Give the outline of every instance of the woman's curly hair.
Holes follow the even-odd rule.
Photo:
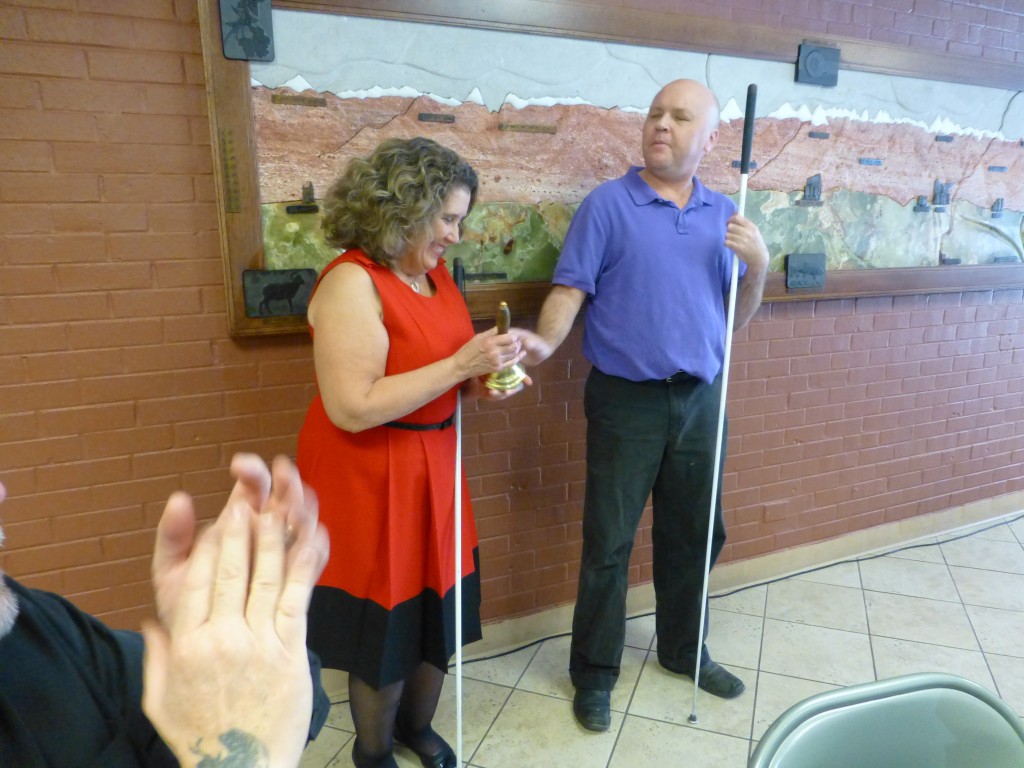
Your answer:
[[[351,159],[341,177],[330,188],[323,202],[322,229],[327,242],[337,248],[359,248],[375,261],[388,267],[420,235],[428,232],[446,197],[454,188],[463,187],[470,192],[470,210],[475,200],[478,182],[473,168],[455,152],[429,139],[418,137],[410,139],[389,139],[382,142],[369,157]]]

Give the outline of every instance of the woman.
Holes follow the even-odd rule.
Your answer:
[[[319,495],[322,518],[331,533],[332,557],[311,600],[309,642],[327,667],[349,671],[350,704],[356,731],[352,756],[357,768],[393,767],[392,736],[413,749],[427,768],[449,768],[457,763],[451,747],[430,728],[446,670],[454,649],[454,461],[456,437],[452,424],[458,392],[502,398],[481,385],[479,378],[518,362],[525,355],[520,340],[531,334],[517,329],[501,336],[494,329],[475,335],[465,304],[443,262],[444,248],[459,241],[461,224],[473,205],[478,181],[472,168],[454,152],[424,138],[385,140],[368,158],[352,160],[324,201],[323,226],[328,242],[347,251],[322,271],[308,308],[319,394],[311,405],[299,437],[298,464],[303,477]],[[463,476],[463,642],[481,638],[476,535]]]

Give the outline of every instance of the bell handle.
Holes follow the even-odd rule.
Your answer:
[[[495,324],[499,335],[508,333],[511,326],[510,310],[506,301],[501,301],[496,314]]]

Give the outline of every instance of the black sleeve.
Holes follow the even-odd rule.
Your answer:
[[[18,599],[19,614],[11,633],[0,641],[0,696],[9,710],[5,719],[11,723],[22,751],[32,752],[38,759],[11,765],[44,765],[50,768],[176,768],[178,763],[141,711],[142,670],[142,638],[136,633],[114,631],[58,595],[24,588],[12,580],[7,580]]]
[[[142,709],[142,692],[144,643],[141,633],[115,629],[112,633],[120,647],[124,663],[124,686],[125,702],[122,710],[125,723],[125,731],[140,759],[147,768],[177,768],[179,764],[171,751],[160,737]]]

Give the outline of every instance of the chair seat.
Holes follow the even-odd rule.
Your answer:
[[[957,676],[925,672],[821,693],[790,708],[766,731],[749,763],[750,768],[1020,768],[1024,765],[1024,727],[1016,713],[987,689]]]

